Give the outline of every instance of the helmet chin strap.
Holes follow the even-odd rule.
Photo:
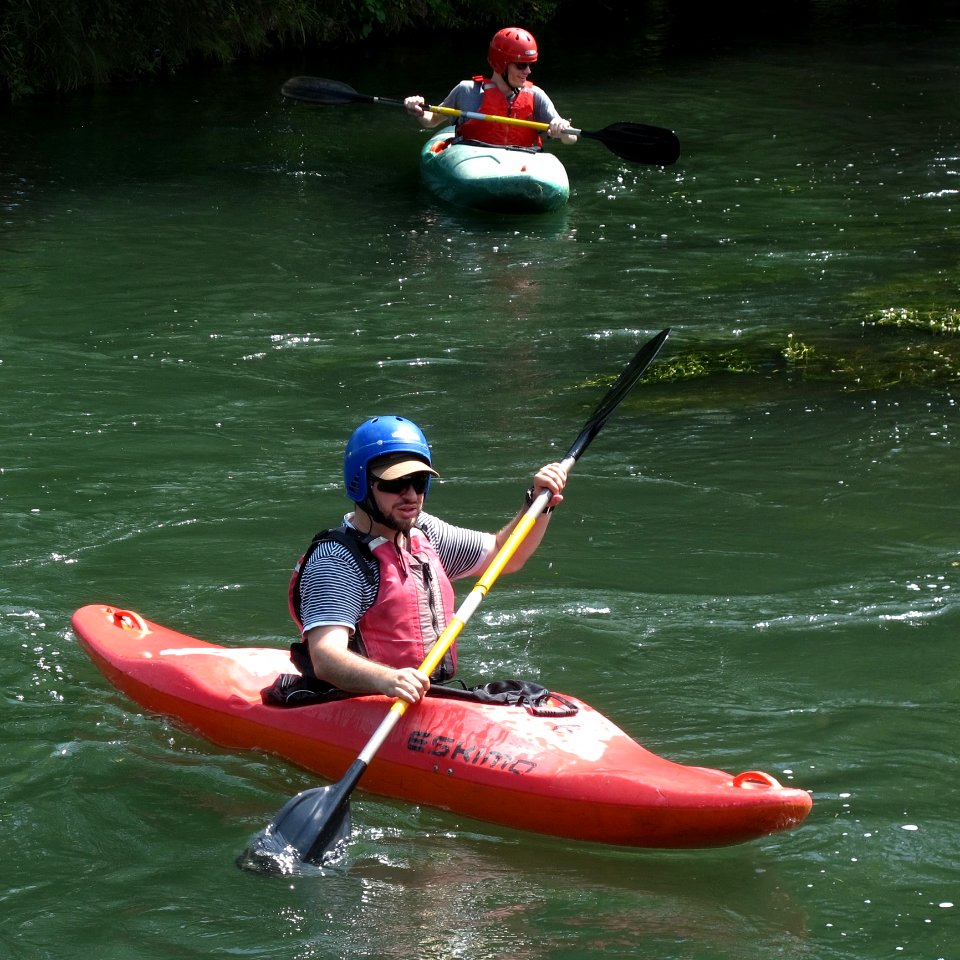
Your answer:
[[[508,67],[501,75],[502,78],[505,84],[508,88],[513,91],[513,95],[514,97],[518,96],[521,91],[522,87],[512,87],[509,82],[507,78]]]
[[[383,513],[376,502],[371,490],[369,490],[364,500],[357,505],[376,522],[392,530],[399,531],[397,523]]]
[[[512,87],[508,79],[509,63],[502,72],[497,72],[497,76],[499,76],[508,90],[512,90],[514,98],[521,92],[522,87]]]

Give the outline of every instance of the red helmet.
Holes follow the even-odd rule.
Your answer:
[[[510,63],[535,63],[538,58],[537,42],[528,31],[518,27],[508,27],[497,32],[491,41],[488,52],[488,61],[495,72],[503,74]]]

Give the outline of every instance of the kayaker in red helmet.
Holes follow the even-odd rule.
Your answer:
[[[477,76],[459,83],[439,105],[463,111],[535,121],[549,124],[548,137],[574,143],[576,136],[564,133],[571,125],[570,121],[561,117],[547,94],[528,79],[538,60],[537,42],[529,32],[519,27],[507,27],[497,32],[491,40],[488,51],[488,61],[493,71],[489,78]],[[538,131],[530,128],[487,121],[457,119],[456,128],[458,139],[506,146],[539,147],[541,143]],[[425,128],[432,128],[451,121],[445,115],[425,110],[426,102],[422,96],[411,96],[404,100],[405,109]]]
[[[454,526],[422,511],[434,470],[427,441],[419,427],[402,416],[378,416],[362,423],[351,436],[344,455],[344,487],[355,508],[338,527],[318,533],[295,569],[289,590],[290,612],[300,627],[303,641],[292,646],[292,660],[306,680],[353,693],[377,693],[415,703],[425,694],[431,682],[451,679],[457,667],[453,649],[431,678],[417,668],[454,613],[452,580],[481,573],[505,541],[539,490],[548,489],[552,494],[549,509],[561,502],[567,472],[555,462],[537,471],[523,508],[497,535]],[[542,540],[550,513],[543,513],[503,572],[520,569]]]

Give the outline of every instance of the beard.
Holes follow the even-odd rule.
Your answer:
[[[419,510],[416,515],[412,517],[408,516],[395,516],[392,511],[390,515],[383,515],[383,524],[393,530],[406,534],[415,526],[419,516]]]
[[[364,502],[357,505],[371,520],[389,529],[405,535],[416,525],[420,512],[419,507],[414,516],[397,515],[397,508],[403,506],[410,506],[399,501],[394,504],[389,514],[384,513],[371,492]]]

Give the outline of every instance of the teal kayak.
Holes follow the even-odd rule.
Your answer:
[[[429,139],[422,149],[420,163],[422,181],[431,192],[446,202],[475,209],[505,212],[543,212],[559,209],[569,199],[569,181],[564,166],[555,155],[544,151],[521,148],[483,145],[475,142],[454,143],[454,127],[445,127]]]

